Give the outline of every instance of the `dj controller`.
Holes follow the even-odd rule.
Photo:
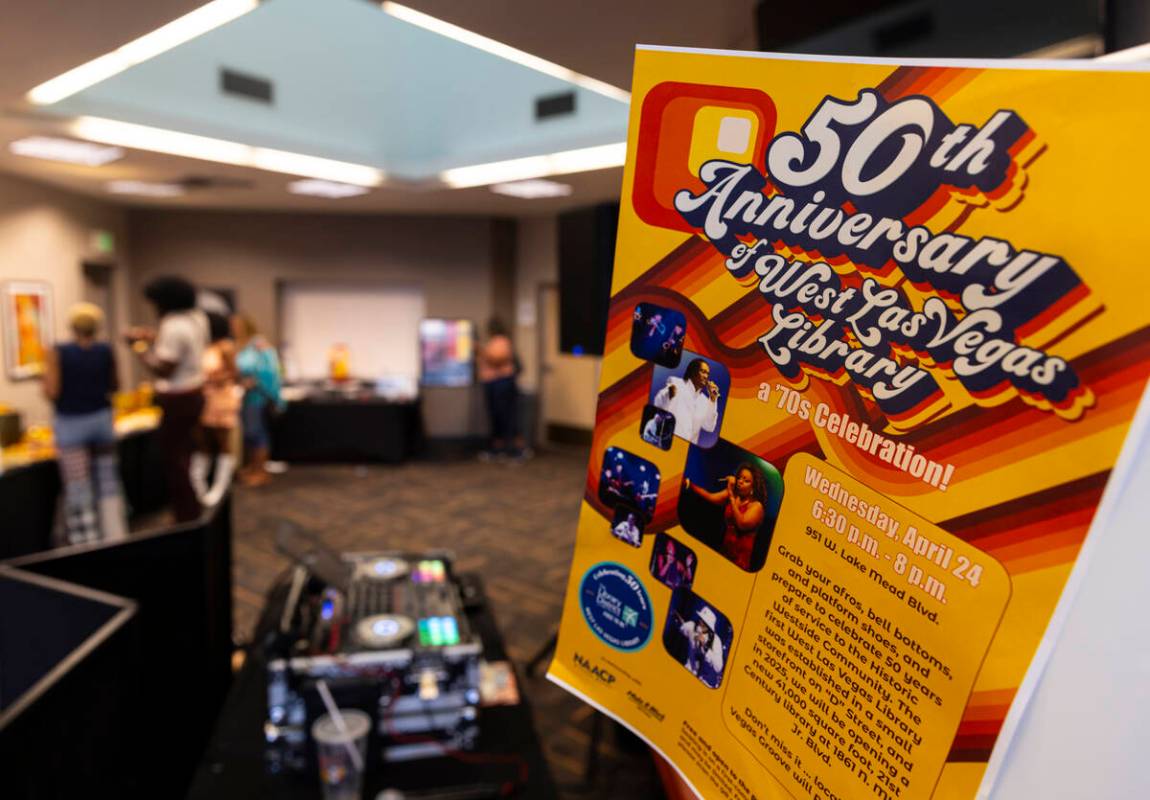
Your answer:
[[[268,767],[273,771],[304,771],[313,768],[314,751],[309,734],[311,724],[325,712],[316,682],[324,680],[340,708],[359,708],[372,715],[378,744],[385,760],[404,760],[472,748],[477,737],[481,641],[468,624],[460,584],[453,572],[450,554],[436,552],[419,554],[390,552],[335,554],[297,534],[279,547],[296,560],[279,625],[265,643],[268,677],[268,713],[265,725]]]

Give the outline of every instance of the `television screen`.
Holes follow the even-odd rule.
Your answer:
[[[422,374],[422,385],[427,386],[456,387],[470,385],[473,381],[473,362],[475,346],[475,331],[473,323],[469,320],[424,319],[420,322],[419,333]]]

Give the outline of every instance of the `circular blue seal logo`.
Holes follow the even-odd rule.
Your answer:
[[[592,567],[583,577],[580,590],[581,607],[586,622],[598,638],[614,648],[625,651],[639,650],[649,642],[653,626],[653,613],[649,595],[640,580],[626,567],[618,563],[606,562]]]

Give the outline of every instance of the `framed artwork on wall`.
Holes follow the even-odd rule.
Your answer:
[[[2,296],[3,308],[2,318],[3,330],[3,340],[8,378],[15,380],[36,377],[42,373],[44,365],[44,353],[53,343],[53,328],[51,286],[47,282],[33,281],[20,281],[4,283]]]

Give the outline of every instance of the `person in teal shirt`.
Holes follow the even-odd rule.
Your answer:
[[[240,479],[246,486],[261,486],[271,480],[265,468],[270,447],[267,419],[269,407],[279,408],[282,403],[280,393],[281,385],[280,364],[276,351],[260,333],[251,318],[242,314],[232,316],[232,329],[237,348],[236,364],[241,384],[245,390],[241,412],[246,466],[240,472]]]

